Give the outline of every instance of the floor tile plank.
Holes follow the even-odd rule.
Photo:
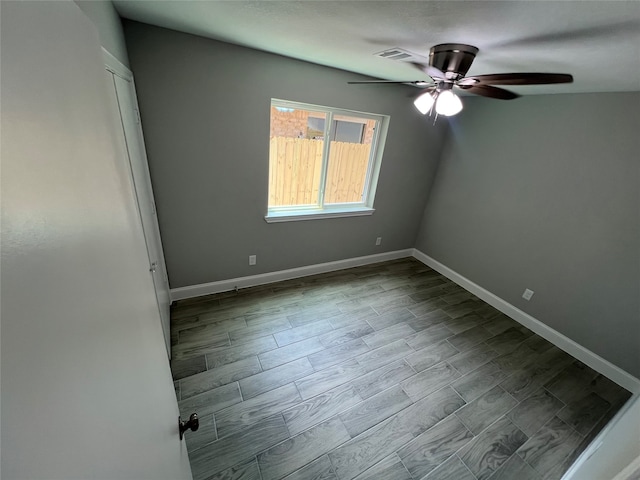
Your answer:
[[[398,451],[398,455],[411,474],[413,478],[421,478],[429,473],[450,457],[458,450],[468,443],[473,438],[473,434],[463,425],[458,418],[452,415],[417,437]]]
[[[305,309],[298,313],[286,316],[293,327],[297,327],[333,317],[341,314],[342,312],[337,306],[333,305],[325,306],[324,305],[317,308]]]
[[[291,325],[286,317],[281,317],[267,321],[257,322],[245,328],[236,330],[229,332],[230,341],[232,345],[244,344],[250,341],[286,330],[291,329]]]
[[[492,338],[496,338],[493,334],[486,329],[481,325],[471,328],[453,336],[448,339],[448,342],[459,351],[462,352],[466,351],[480,343]]]
[[[306,357],[305,357],[243,379],[239,382],[241,391],[244,399],[248,399],[301,378],[313,372],[313,368]]]
[[[458,452],[459,457],[476,477],[479,480],[484,480],[490,477],[492,473],[505,463],[518,448],[528,440],[528,437],[511,422],[507,418],[503,417],[487,429]]]
[[[361,354],[370,350],[366,343],[361,339],[360,338],[332,347],[331,347],[307,356],[308,360],[316,371],[326,368]]]
[[[469,300],[453,305],[445,304],[440,308],[446,313],[453,319],[457,319],[463,317],[468,317],[467,320],[471,320],[473,317],[473,322],[476,324],[483,323],[483,319],[475,314],[474,310],[477,306],[477,302]]]
[[[355,358],[358,363],[370,369],[374,369],[399,360],[414,352],[412,348],[406,344],[405,340],[399,340],[380,347],[357,356]]]
[[[582,438],[575,430],[557,417],[554,417],[533,436],[518,449],[516,453],[528,464],[534,468],[539,474],[543,476],[549,473],[555,466],[563,461],[578,445]]]
[[[500,467],[496,471],[490,478],[490,480],[542,480],[542,477],[530,466],[515,453],[511,458]]]
[[[591,391],[610,403],[612,405],[624,404],[631,396],[631,393],[611,380],[602,375],[598,375],[595,380],[593,380],[591,387]]]
[[[441,307],[448,304],[438,298],[430,298],[408,307],[409,311],[414,314],[418,318],[425,318],[434,313],[433,319],[450,319],[451,317],[444,312]],[[440,323],[436,321],[435,323]]]
[[[540,389],[523,401],[507,414],[507,417],[526,434],[530,436],[536,433],[541,427],[564,407],[564,404],[544,389]]]
[[[256,374],[262,370],[257,357],[250,357],[239,361],[218,367],[180,380],[181,392],[181,398],[185,399],[226,384],[231,383]]]
[[[611,404],[594,393],[590,393],[571,403],[558,413],[558,417],[570,425],[582,435],[586,435],[601,417],[602,418],[609,408]]]
[[[207,478],[207,480],[261,480],[260,473],[258,467],[257,460],[253,457],[252,459],[231,467],[211,477]]]
[[[187,328],[177,328],[178,333],[179,343],[183,344],[192,342],[197,343],[209,337],[214,337],[218,335],[225,334],[230,331],[248,327],[243,316],[217,321],[211,321],[211,323],[205,323],[205,314],[198,318],[200,325]]]
[[[333,472],[333,467],[327,455],[324,455],[319,458],[306,465],[293,473],[284,477],[284,480],[337,480],[337,478]]]
[[[260,337],[235,346],[219,348],[212,351],[206,355],[208,368],[211,369],[247,358],[258,355],[265,352],[276,349],[278,346],[272,335]]]
[[[439,364],[421,372],[405,380],[401,383],[402,387],[414,402],[432,393],[449,384],[461,375],[445,362]]]
[[[296,435],[304,430],[346,410],[355,405],[359,404],[362,400],[352,385],[345,384],[316,396],[304,402],[298,404],[284,411],[283,415],[289,431],[292,436]]]
[[[377,348],[388,344],[400,339],[403,339],[415,333],[415,332],[410,326],[405,323],[400,323],[372,333],[362,337],[362,340],[371,348]]]
[[[378,331],[400,323],[404,323],[415,318],[415,315],[410,312],[407,308],[404,307],[373,317],[368,318],[367,321],[374,330]]]
[[[410,474],[398,457],[394,454],[379,462],[361,474],[357,476],[355,480],[379,480],[383,479],[404,480],[413,480]]]
[[[340,480],[350,480],[374,465],[382,458],[390,455],[414,438],[409,429],[395,416],[370,429],[329,453],[330,458],[337,476]]]
[[[268,419],[263,420],[255,424],[250,428],[238,433],[224,438],[191,452],[189,456],[194,480],[203,480],[214,474],[253,457],[259,452],[267,449],[289,437],[284,420],[280,414]]]
[[[565,403],[570,403],[585,395],[590,390],[591,382],[595,380],[598,375],[598,373],[580,362],[574,362],[544,385],[546,389],[559,399]]]
[[[491,349],[485,344],[480,344],[464,352],[463,352],[448,360],[448,363],[454,367],[459,372],[463,375],[469,373],[492,360],[498,356],[497,352]]]
[[[519,403],[500,387],[496,386],[487,392],[466,405],[456,412],[456,415],[473,434],[477,435],[499,418],[508,413],[508,412]]]
[[[384,315],[400,308],[407,307],[411,307],[417,303],[408,295],[401,295],[394,298],[381,298],[385,296],[381,295],[376,300],[371,303],[372,308],[380,315]]]
[[[455,335],[477,326],[487,323],[487,320],[477,315],[469,308],[464,310],[458,315],[455,309],[463,307],[456,306],[451,307],[443,307],[443,311],[452,317],[450,320],[446,320],[444,323]]]
[[[493,316],[492,320],[486,327],[489,331],[495,335],[497,335],[509,329],[510,328],[519,326],[519,324],[514,320],[496,310],[492,306],[490,312],[493,312]],[[476,309],[474,313],[478,314],[484,318],[488,318],[484,315],[487,315],[487,311],[483,309],[483,310]]]
[[[368,373],[368,369],[359,363],[354,359],[350,359],[346,361],[303,377],[295,382],[296,385],[303,399],[306,400],[312,397],[327,391],[335,387],[351,381],[356,378]]]
[[[487,345],[500,354],[510,353],[514,350],[527,339],[530,335],[525,334],[516,327],[512,327],[486,341]]]
[[[203,416],[216,412],[231,405],[241,402],[242,398],[238,383],[234,382],[205,392],[203,393],[178,402],[180,413],[184,418],[188,418],[193,413],[198,413],[198,415]]]
[[[416,350],[432,345],[454,335],[454,333],[444,324],[437,324],[420,331],[414,335],[410,336],[406,340],[409,345]]]
[[[476,480],[476,478],[464,464],[456,455],[453,455],[425,477],[421,480]]]
[[[171,362],[171,366],[172,376],[175,381],[207,370],[207,365],[205,355],[200,355],[180,360],[174,359]]]
[[[319,341],[324,347],[329,348],[353,341],[374,332],[373,328],[364,320],[360,320],[328,332],[319,337]]]
[[[507,374],[503,371],[493,362],[489,362],[457,380],[451,385],[468,403],[488,391],[507,377]]]
[[[230,346],[229,334],[226,333],[205,337],[203,340],[175,345],[172,350],[172,359],[175,360],[185,360],[184,359],[205,354],[220,348],[225,348]]]
[[[314,322],[290,329],[278,332],[274,334],[275,339],[279,347],[281,347],[304,340],[308,338],[332,331],[333,327],[328,320],[319,320],[321,321]]]
[[[450,358],[460,352],[455,348],[446,340],[426,347],[406,357],[407,362],[417,373]]]
[[[221,438],[242,430],[259,421],[281,412],[292,406],[297,404],[301,399],[298,390],[292,382],[281,387],[276,388],[219,411],[215,415],[216,419],[218,436]]]
[[[346,428],[352,438],[362,433],[368,429],[412,404],[411,400],[398,384],[391,388],[371,397],[365,401],[357,404],[353,407],[339,415],[339,416]]]
[[[573,361],[570,356],[556,347],[553,347],[540,355],[533,358],[530,363],[519,369],[500,384],[504,389],[518,400],[521,401],[528,397],[540,387],[569,365]]]
[[[511,352],[501,355],[494,359],[493,363],[499,366],[504,371],[517,372],[517,370],[529,363],[539,356],[538,352],[534,351],[523,343],[516,349]]]
[[[350,437],[344,426],[338,419],[334,418],[318,425],[287,440],[258,455],[258,462],[263,480],[274,480],[279,479],[323,455],[330,450],[347,441]]]
[[[381,392],[394,385],[398,384],[403,380],[417,373],[404,361],[397,361],[379,368],[359,377],[352,383],[361,397],[361,398],[366,399],[376,394]]]
[[[358,322],[358,320],[365,320],[372,317],[378,316],[377,312],[367,305],[358,309],[351,310],[334,317],[329,318],[328,321],[335,330]]]
[[[400,421],[411,433],[415,437],[426,431],[448,416],[455,412],[465,404],[464,400],[458,395],[455,392],[451,387],[447,386],[423,398],[404,410],[397,414]]]
[[[257,355],[263,370],[267,370],[320,351],[326,349],[315,336],[280,348]]]

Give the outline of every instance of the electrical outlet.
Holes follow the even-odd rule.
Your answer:
[[[377,246],[381,245],[382,237],[377,237],[376,240],[375,245]]]
[[[531,299],[534,294],[534,292],[533,291],[529,289],[525,289],[524,294],[523,292],[522,298],[523,298],[528,301]]]
[[[249,258],[249,265],[256,265],[257,260],[257,256],[255,255],[250,255]]]

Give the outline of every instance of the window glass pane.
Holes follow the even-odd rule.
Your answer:
[[[334,115],[329,157],[326,180],[325,197],[325,204],[348,203],[363,203],[371,151],[371,147],[377,120],[340,115]]]
[[[272,106],[271,113],[269,171],[269,194],[268,207],[289,206],[319,206],[319,192],[321,180],[325,129],[327,114],[323,112]]]

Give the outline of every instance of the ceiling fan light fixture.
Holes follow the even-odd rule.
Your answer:
[[[450,90],[445,90],[439,94],[435,106],[436,112],[440,115],[447,116],[451,116],[455,115],[461,111],[463,107],[462,103],[459,97]]]
[[[431,92],[426,92],[421,95],[415,99],[414,104],[420,113],[424,115],[428,113],[432,109],[435,99]]]

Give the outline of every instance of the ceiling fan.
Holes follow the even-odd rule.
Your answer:
[[[347,82],[351,84],[410,84],[425,88],[426,92],[421,94],[415,99],[414,104],[422,114],[432,113],[435,107],[436,114],[447,116],[455,115],[462,110],[462,102],[454,92],[455,88],[474,94],[497,99],[506,100],[517,99],[520,95],[493,85],[524,85],[570,83],[574,81],[571,74],[547,73],[508,73],[467,76],[466,75],[479,49],[471,45],[459,44],[439,44],[430,49],[428,66],[417,62],[412,64],[431,78],[429,80],[407,81],[392,81],[380,80]]]

